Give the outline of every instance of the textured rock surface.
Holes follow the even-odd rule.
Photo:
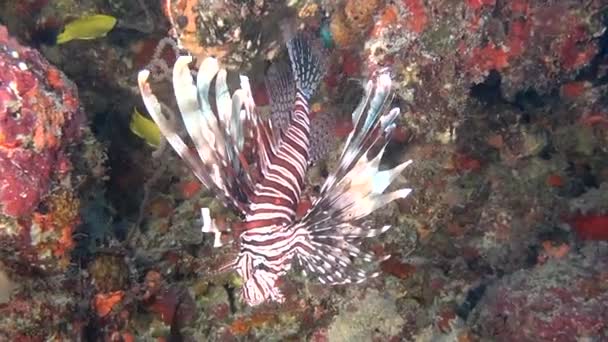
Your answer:
[[[79,191],[84,191],[83,183],[94,184],[103,173],[102,168],[95,171],[93,165],[101,165],[103,154],[84,125],[85,118],[81,109],[75,85],[60,71],[48,62],[37,50],[23,46],[11,37],[4,26],[0,26],[0,273],[8,279],[2,281],[2,304],[0,308],[0,339],[16,341],[55,338],[72,340],[81,334],[77,317],[77,289],[67,275],[75,243],[73,237],[80,221],[81,199]]]
[[[47,62],[38,51],[23,46],[9,36],[6,28],[0,26],[0,175],[0,212],[2,216],[0,227],[3,255],[16,262],[21,262],[44,269],[65,267],[69,260],[69,253],[73,246],[72,233],[78,220],[79,202],[70,182],[72,167],[69,154],[70,147],[82,137],[81,130],[84,118],[80,108],[75,87],[58,69]]]

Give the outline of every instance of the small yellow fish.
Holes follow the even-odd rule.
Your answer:
[[[116,24],[117,20],[116,18],[108,15],[98,14],[82,17],[74,20],[65,25],[63,32],[58,35],[56,40],[57,44],[62,44],[75,39],[87,40],[105,36],[108,32],[112,30]]]
[[[135,107],[131,117],[130,126],[130,130],[136,135],[141,138],[145,140],[147,144],[153,147],[157,147],[160,145],[161,137],[161,133],[158,127],[155,122],[143,116]]]

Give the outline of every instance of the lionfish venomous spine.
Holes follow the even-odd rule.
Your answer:
[[[142,70],[138,77],[139,87],[145,106],[166,139],[204,185],[244,216],[243,229],[238,238],[240,249],[237,258],[227,267],[236,270],[243,279],[242,298],[252,306],[269,300],[281,302],[283,298],[276,281],[291,269],[293,262],[300,263],[303,271],[325,284],[359,283],[378,274],[367,270],[377,258],[359,249],[362,238],[375,236],[388,230],[389,226],[375,227],[363,219],[375,210],[398,198],[405,198],[412,190],[406,188],[385,194],[385,190],[411,161],[404,162],[392,169],[379,171],[379,164],[399,113],[399,108],[388,109],[391,98],[391,79],[387,71],[377,72],[366,85],[364,97],[352,115],[353,128],[346,141],[336,170],[330,174],[308,212],[302,218],[296,218],[296,210],[305,184],[305,174],[310,160],[311,122],[309,102],[323,75],[323,62],[320,50],[299,33],[286,42],[291,65],[276,63],[268,70],[266,82],[273,114],[287,118],[287,124],[278,125],[257,115],[247,76],[240,75],[240,88],[230,94],[226,70],[220,69],[217,59],[205,58],[197,71],[195,84],[188,65],[193,59],[188,56],[178,57],[173,69],[173,86],[179,110],[187,132],[195,148],[195,152],[183,141],[173,120],[165,116],[147,81],[150,71]],[[215,234],[215,246],[221,245],[220,232],[206,207],[203,211],[203,232]]]

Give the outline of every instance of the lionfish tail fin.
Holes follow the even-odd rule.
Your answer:
[[[358,283],[378,274],[373,266],[383,259],[361,250],[360,246],[363,239],[376,236],[388,230],[390,226],[377,227],[363,219],[376,210],[395,200],[407,197],[412,190],[407,187],[390,192],[383,193],[412,161],[408,160],[391,169],[379,170],[381,160],[396,119],[399,113],[398,108],[387,111],[391,90],[391,81],[388,73],[382,73],[376,79],[369,82],[366,89],[366,95],[353,115],[355,127],[348,138],[340,160],[338,169],[328,177],[319,197],[305,216],[298,222],[298,226],[307,231],[308,248],[298,249],[297,258],[304,265],[304,270],[315,274],[321,282],[330,284]]]
[[[298,33],[287,41],[288,51],[292,66],[292,70],[298,91],[302,93],[308,101],[313,96],[325,71],[325,59],[321,50],[321,47],[316,44],[303,33]]]
[[[308,237],[303,245],[307,245],[308,248],[301,248],[297,250],[296,259],[305,275],[316,277],[322,284],[333,285],[340,285],[354,283],[361,283],[367,279],[380,275],[377,271],[379,263],[385,260],[390,256],[379,256],[363,251],[360,246],[362,239],[377,236],[388,230],[390,226],[386,225],[378,228],[366,225],[347,223],[338,223],[327,221],[324,223],[308,225],[304,221],[300,227],[308,230]]]

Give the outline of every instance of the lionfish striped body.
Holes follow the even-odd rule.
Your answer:
[[[192,170],[199,180],[227,203],[241,212],[244,218],[243,229],[239,236],[240,249],[237,259],[228,266],[235,269],[244,280],[243,299],[252,306],[270,300],[281,302],[283,298],[276,281],[290,269],[295,260],[302,265],[305,272],[314,275],[325,284],[341,284],[362,281],[377,274],[365,271],[365,265],[375,260],[373,256],[360,250],[358,246],[362,238],[374,236],[388,230],[388,226],[377,228],[361,220],[373,211],[395,199],[407,196],[411,190],[403,189],[387,194],[382,193],[411,161],[406,162],[390,170],[378,171],[380,160],[399,113],[398,109],[386,110],[390,97],[391,80],[387,73],[380,73],[367,84],[365,97],[352,115],[354,128],[347,140],[337,170],[329,176],[312,208],[302,218],[296,219],[296,211],[304,185],[306,170],[310,161],[311,125],[309,102],[322,76],[323,66],[320,54],[304,37],[298,35],[287,42],[291,68],[276,64],[269,70],[266,81],[274,117],[286,117],[286,122],[274,124],[257,116],[247,77],[240,76],[240,88],[230,96],[226,80],[226,71],[220,69],[215,59],[207,58],[200,65],[195,86],[188,65],[190,57],[180,57],[174,66],[173,81],[177,102],[186,128],[196,150],[196,154],[184,143],[172,121],[165,117],[147,82],[148,70],[141,71],[139,77],[140,90],[146,107],[167,140]],[[220,231],[211,218],[208,209],[203,209],[203,232],[214,233],[216,245],[220,245]],[[260,177],[254,180],[248,161],[243,156],[253,146],[254,166]],[[215,101],[210,101],[210,89],[215,78]]]

